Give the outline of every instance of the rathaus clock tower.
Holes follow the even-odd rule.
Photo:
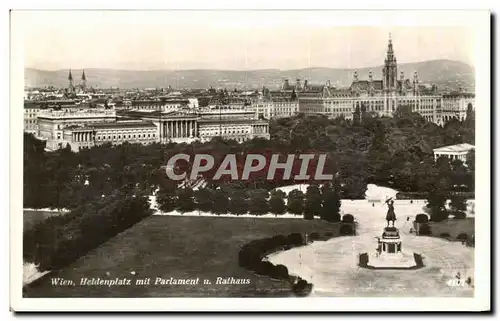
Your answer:
[[[385,98],[384,101],[384,109],[387,114],[391,114],[395,111],[397,103],[397,83],[398,85],[397,76],[397,62],[396,58],[394,54],[391,36],[389,33],[389,39],[387,52],[382,73],[383,73],[383,90]]]

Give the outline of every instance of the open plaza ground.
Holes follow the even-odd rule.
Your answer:
[[[474,278],[474,248],[464,246],[461,242],[428,236],[416,236],[410,232],[415,215],[422,213],[423,201],[410,202],[411,201],[396,201],[395,210],[398,217],[396,224],[400,231],[403,251],[409,253],[415,252],[423,256],[425,267],[418,270],[371,270],[358,267],[358,253],[374,253],[377,245],[376,237],[381,235],[386,222],[385,217],[386,208],[380,203],[370,203],[366,201],[343,201],[342,206],[343,211],[354,215],[358,223],[357,235],[350,237],[340,237],[325,241],[319,241],[305,247],[296,248],[269,256],[269,260],[275,264],[283,264],[288,267],[290,274],[298,275],[314,284],[312,296],[374,296],[385,297],[390,296],[399,297],[403,296],[412,297],[420,296],[424,297],[472,297],[474,292],[473,286],[455,287],[447,285],[459,272],[462,279],[469,277]],[[474,231],[474,219],[450,220],[431,224],[431,229],[436,229],[438,235],[445,231],[453,236],[463,232]]]
[[[309,221],[297,218],[267,216],[259,218],[172,214],[153,215],[105,243],[62,270],[51,273],[27,286],[24,296],[31,297],[235,297],[291,296],[290,285],[284,282],[256,276],[238,266],[238,252],[241,247],[252,240],[293,233],[330,233],[334,236],[338,235],[339,225],[319,220]],[[470,216],[464,220],[452,219],[437,223],[431,223],[432,236],[416,236],[410,232],[415,215],[423,212],[424,200],[397,200],[394,205],[397,217],[396,226],[400,229],[404,251],[423,255],[425,267],[414,271],[372,270],[357,267],[359,253],[375,251],[376,237],[381,235],[385,222],[386,207],[380,201],[354,200],[342,200],[341,214],[353,214],[357,222],[357,236],[336,237],[327,241],[316,241],[312,244],[269,255],[269,260],[275,264],[284,264],[292,275],[296,275],[314,283],[312,296],[473,296],[473,287],[450,287],[447,282],[459,272],[462,278],[474,277],[474,248],[464,246],[453,238],[463,232],[471,235],[474,230],[474,218]],[[135,280],[147,278],[178,279],[209,279],[213,284],[180,284],[147,285],[135,284]],[[132,280],[131,285],[117,286],[97,286],[79,285],[82,278],[120,279],[127,278]],[[216,284],[217,278],[232,278],[236,280],[249,280],[247,284]],[[76,284],[70,286],[52,285],[52,278],[71,280]],[[438,237],[445,232],[451,235],[450,240]],[[29,212],[24,215],[34,216]]]

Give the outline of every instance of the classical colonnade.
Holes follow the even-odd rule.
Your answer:
[[[92,132],[73,132],[72,135],[72,141],[77,142],[88,142],[93,140],[93,136]]]
[[[197,137],[198,133],[198,128],[196,120],[166,120],[162,122],[161,137],[168,138],[182,138]]]

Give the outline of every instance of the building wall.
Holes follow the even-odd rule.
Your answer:
[[[24,111],[24,131],[30,133],[36,134],[38,130],[38,114],[41,110],[38,108],[25,108]]]

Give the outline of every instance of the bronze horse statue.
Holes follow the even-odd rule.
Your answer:
[[[394,209],[394,200],[390,199],[385,202],[388,204],[388,209],[386,217],[387,225],[388,228],[389,226],[389,222],[392,221],[392,226],[393,228],[396,220],[396,217]]]

